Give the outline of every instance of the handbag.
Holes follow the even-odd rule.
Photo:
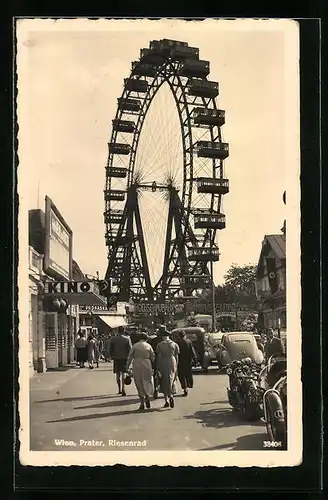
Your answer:
[[[131,372],[130,371],[126,373],[124,380],[124,384],[127,385],[131,385],[132,379],[133,377]]]

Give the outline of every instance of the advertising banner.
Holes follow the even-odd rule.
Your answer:
[[[184,304],[179,304],[172,302],[156,303],[158,302],[150,302],[146,303],[134,303],[134,311],[136,315],[147,315],[168,314],[172,314],[180,312],[183,312],[184,308]]]
[[[45,217],[46,233],[44,265],[44,270],[46,273],[55,277],[59,276],[65,279],[70,279],[72,264],[72,232],[67,224],[50,198],[46,197]]]

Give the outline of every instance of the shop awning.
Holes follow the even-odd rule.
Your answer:
[[[125,320],[124,316],[114,315],[107,315],[105,316],[98,316],[102,321],[110,327],[113,328],[117,328],[120,326],[126,326],[127,324],[126,320]]]
[[[61,294],[61,298],[63,298],[69,305],[73,305],[100,306],[105,305],[103,298],[93,293],[84,292],[76,294],[75,293],[65,294]]]

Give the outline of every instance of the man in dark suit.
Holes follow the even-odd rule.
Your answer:
[[[193,380],[192,367],[196,362],[197,357],[193,347],[192,343],[186,336],[185,331],[181,330],[178,335],[178,338],[176,342],[178,344],[180,351],[178,362],[178,376],[181,386],[182,390],[184,391],[183,395],[186,396],[188,395],[188,388],[193,388]]]
[[[265,352],[267,361],[271,356],[275,355],[276,356],[283,356],[285,355],[285,351],[284,346],[281,339],[275,336],[272,328],[269,328],[267,336],[267,341],[265,347]]]
[[[121,325],[118,329],[118,334],[111,339],[110,346],[110,357],[114,362],[113,370],[116,375],[116,379],[118,387],[118,392],[124,396],[126,395],[124,384],[124,380],[126,373],[126,368],[127,360],[129,356],[132,345],[130,337],[125,333],[124,329]]]

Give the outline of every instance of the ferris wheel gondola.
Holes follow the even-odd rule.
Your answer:
[[[112,123],[112,133],[108,148],[108,159],[106,169],[105,204],[104,221],[106,228],[105,238],[108,249],[108,265],[106,279],[116,286],[122,300],[137,299],[151,300],[166,299],[184,291],[187,296],[194,290],[210,287],[212,281],[207,264],[219,260],[219,249],[216,243],[216,231],[225,228],[226,222],[222,209],[222,197],[229,192],[229,181],[224,174],[224,161],[229,155],[229,145],[222,140],[221,129],[225,122],[225,111],[217,108],[216,101],[219,91],[218,83],[207,79],[210,72],[210,62],[199,59],[199,49],[174,40],[155,40],[146,48],[141,49],[139,60],[132,62],[131,73],[124,81],[124,88],[121,96],[117,101],[117,111]],[[167,123],[167,129],[163,128],[161,134],[149,121],[156,112],[156,102],[165,88],[173,100],[179,131],[172,126],[171,111]],[[164,211],[158,211],[159,202],[166,204],[167,212],[163,228],[162,261],[161,271],[155,280],[149,267],[151,246],[153,249],[153,260],[159,259],[154,246],[159,237],[160,225]],[[158,210],[157,217],[153,216],[155,230],[147,232],[146,227],[153,211]],[[160,196],[152,205],[142,201],[144,194]],[[176,148],[179,140],[179,162],[170,149]],[[167,108],[166,104],[158,107],[163,114]],[[165,120],[160,118],[158,124],[162,126]],[[173,138],[170,143],[170,132]]]

